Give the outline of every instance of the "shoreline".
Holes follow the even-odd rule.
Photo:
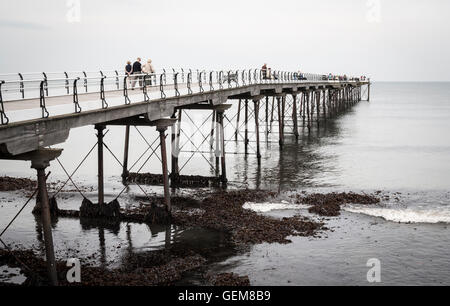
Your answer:
[[[173,285],[183,280],[185,274],[195,274],[202,285],[251,285],[249,278],[232,272],[216,273],[208,272],[208,267],[248,251],[253,246],[264,244],[284,245],[292,243],[292,239],[296,237],[321,238],[323,234],[330,230],[320,218],[329,217],[331,211],[333,215],[340,215],[340,206],[347,202],[362,202],[368,205],[378,203],[379,199],[372,195],[350,193],[310,194],[299,194],[294,198],[297,204],[312,204],[310,212],[317,213],[317,218],[306,217],[300,214],[280,218],[268,216],[242,207],[248,202],[265,203],[278,197],[277,193],[268,191],[254,190],[238,190],[236,191],[217,191],[204,194],[200,192],[189,197],[175,197],[173,203],[174,208],[171,225],[189,230],[211,232],[220,235],[218,246],[206,249],[191,249],[173,244],[166,249],[139,254],[130,253],[129,257],[121,258],[121,267],[112,269],[96,266],[82,266],[84,278],[83,285],[117,285],[126,283],[132,285]],[[116,229],[118,223],[136,223],[149,224],[148,220],[154,220],[148,215],[154,216],[156,208],[161,207],[162,198],[154,198],[154,203],[146,203],[131,209],[121,209],[121,218],[114,220],[103,220],[80,217],[80,211],[72,211],[58,210],[59,217],[53,221],[57,222],[60,218],[79,219],[83,228]],[[0,257],[0,264],[11,264],[17,257],[32,267],[41,276],[37,278],[31,274],[27,275],[26,285],[40,285],[45,284],[46,271],[44,262],[31,250],[21,250],[9,255],[3,253]],[[63,262],[58,262],[58,272],[67,270]],[[64,285],[64,275],[60,275],[60,279]],[[223,254],[218,256],[214,253]]]

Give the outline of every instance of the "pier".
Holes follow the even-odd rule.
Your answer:
[[[114,71],[86,72],[67,72],[0,75],[0,159],[29,161],[37,173],[38,188],[37,193],[42,217],[47,264],[52,284],[57,285],[56,269],[51,226],[52,209],[50,197],[46,186],[47,174],[46,169],[65,152],[56,147],[67,140],[71,129],[86,126],[93,126],[92,132],[97,134],[98,196],[96,204],[90,203],[91,207],[98,207],[99,217],[106,208],[111,207],[116,203],[105,203],[104,190],[104,151],[108,150],[121,165],[123,184],[158,184],[163,186],[164,208],[169,217],[171,210],[171,188],[214,184],[225,188],[227,184],[227,167],[226,160],[228,139],[244,144],[244,155],[251,155],[253,150],[255,159],[261,164],[261,145],[270,133],[276,135],[279,149],[283,150],[287,133],[299,137],[301,124],[308,133],[313,126],[337,116],[362,100],[370,101],[370,81],[354,77],[328,76],[317,74],[303,74],[281,71],[268,72],[260,69],[250,69],[234,71],[221,71],[177,70],[173,68],[171,72],[163,71],[157,73],[127,76]],[[145,139],[153,155],[159,149],[161,172],[150,179],[142,176],[139,170],[132,173],[129,160],[131,127],[149,127],[158,131],[158,140]],[[196,133],[204,125],[211,125],[208,135],[202,135],[203,143],[191,142],[195,150],[189,153],[191,157],[182,164],[179,157],[182,147],[180,140],[184,133],[181,119],[197,112],[206,112],[210,115],[207,121],[198,123],[191,120]],[[184,167],[195,154],[207,154],[200,147],[206,141],[214,158],[215,177],[199,177],[197,173],[183,173]],[[124,128],[125,140],[121,159],[104,144],[105,129],[109,126],[120,126]],[[233,135],[226,135],[225,126],[233,127]],[[66,172],[69,180],[74,175]],[[136,88],[131,87],[133,82],[137,83]],[[190,141],[191,135],[183,135]],[[251,125],[254,133],[250,133]]]

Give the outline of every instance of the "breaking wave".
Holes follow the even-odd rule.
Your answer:
[[[444,223],[450,223],[450,209],[447,207],[438,207],[422,209],[414,208],[403,208],[399,209],[374,207],[350,206],[351,205],[342,208],[346,211],[354,213],[363,214],[376,217],[382,218],[388,221],[403,223],[427,223],[431,224]]]
[[[304,208],[307,206],[302,205],[289,203],[284,201],[283,201],[279,203],[256,203],[248,202],[243,205],[243,208],[249,210],[256,211],[254,212],[264,213],[272,211],[281,210],[288,210],[295,209],[295,210]]]

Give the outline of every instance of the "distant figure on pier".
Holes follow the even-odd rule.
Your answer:
[[[127,63],[125,67],[125,75],[128,77],[127,82],[128,86],[132,85],[131,84],[130,78],[133,71],[132,68],[131,61],[127,61]]]
[[[142,70],[143,73],[147,74],[151,74],[155,73],[155,72],[154,68],[152,64],[152,60],[150,59],[148,59],[147,63],[143,65]],[[152,84],[152,76],[151,76],[146,79],[146,86],[151,86]]]
[[[142,77],[141,75],[142,71],[141,58],[137,58],[136,63],[135,61],[132,67],[132,74],[137,76],[133,76],[132,83],[132,88],[133,90],[135,86],[138,79],[139,81],[139,86],[142,87]]]
[[[266,63],[264,63],[264,66],[263,64],[261,71],[262,69],[262,73],[263,79],[268,79],[268,68]]]
[[[127,61],[127,63],[125,67],[125,73],[128,77],[129,76],[131,75],[133,71],[132,68],[131,61]]]

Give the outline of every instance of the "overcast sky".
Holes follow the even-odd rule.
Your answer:
[[[122,69],[126,60],[133,60],[138,56],[145,59],[152,58],[156,67],[227,68],[259,67],[266,61],[273,69],[296,70],[307,72],[326,73],[330,72],[357,75],[366,74],[379,81],[441,80],[450,81],[450,0],[323,0],[317,1],[295,0],[158,0],[1,0],[0,5],[0,74],[9,72],[116,69]],[[80,2],[80,15],[76,8]]]

